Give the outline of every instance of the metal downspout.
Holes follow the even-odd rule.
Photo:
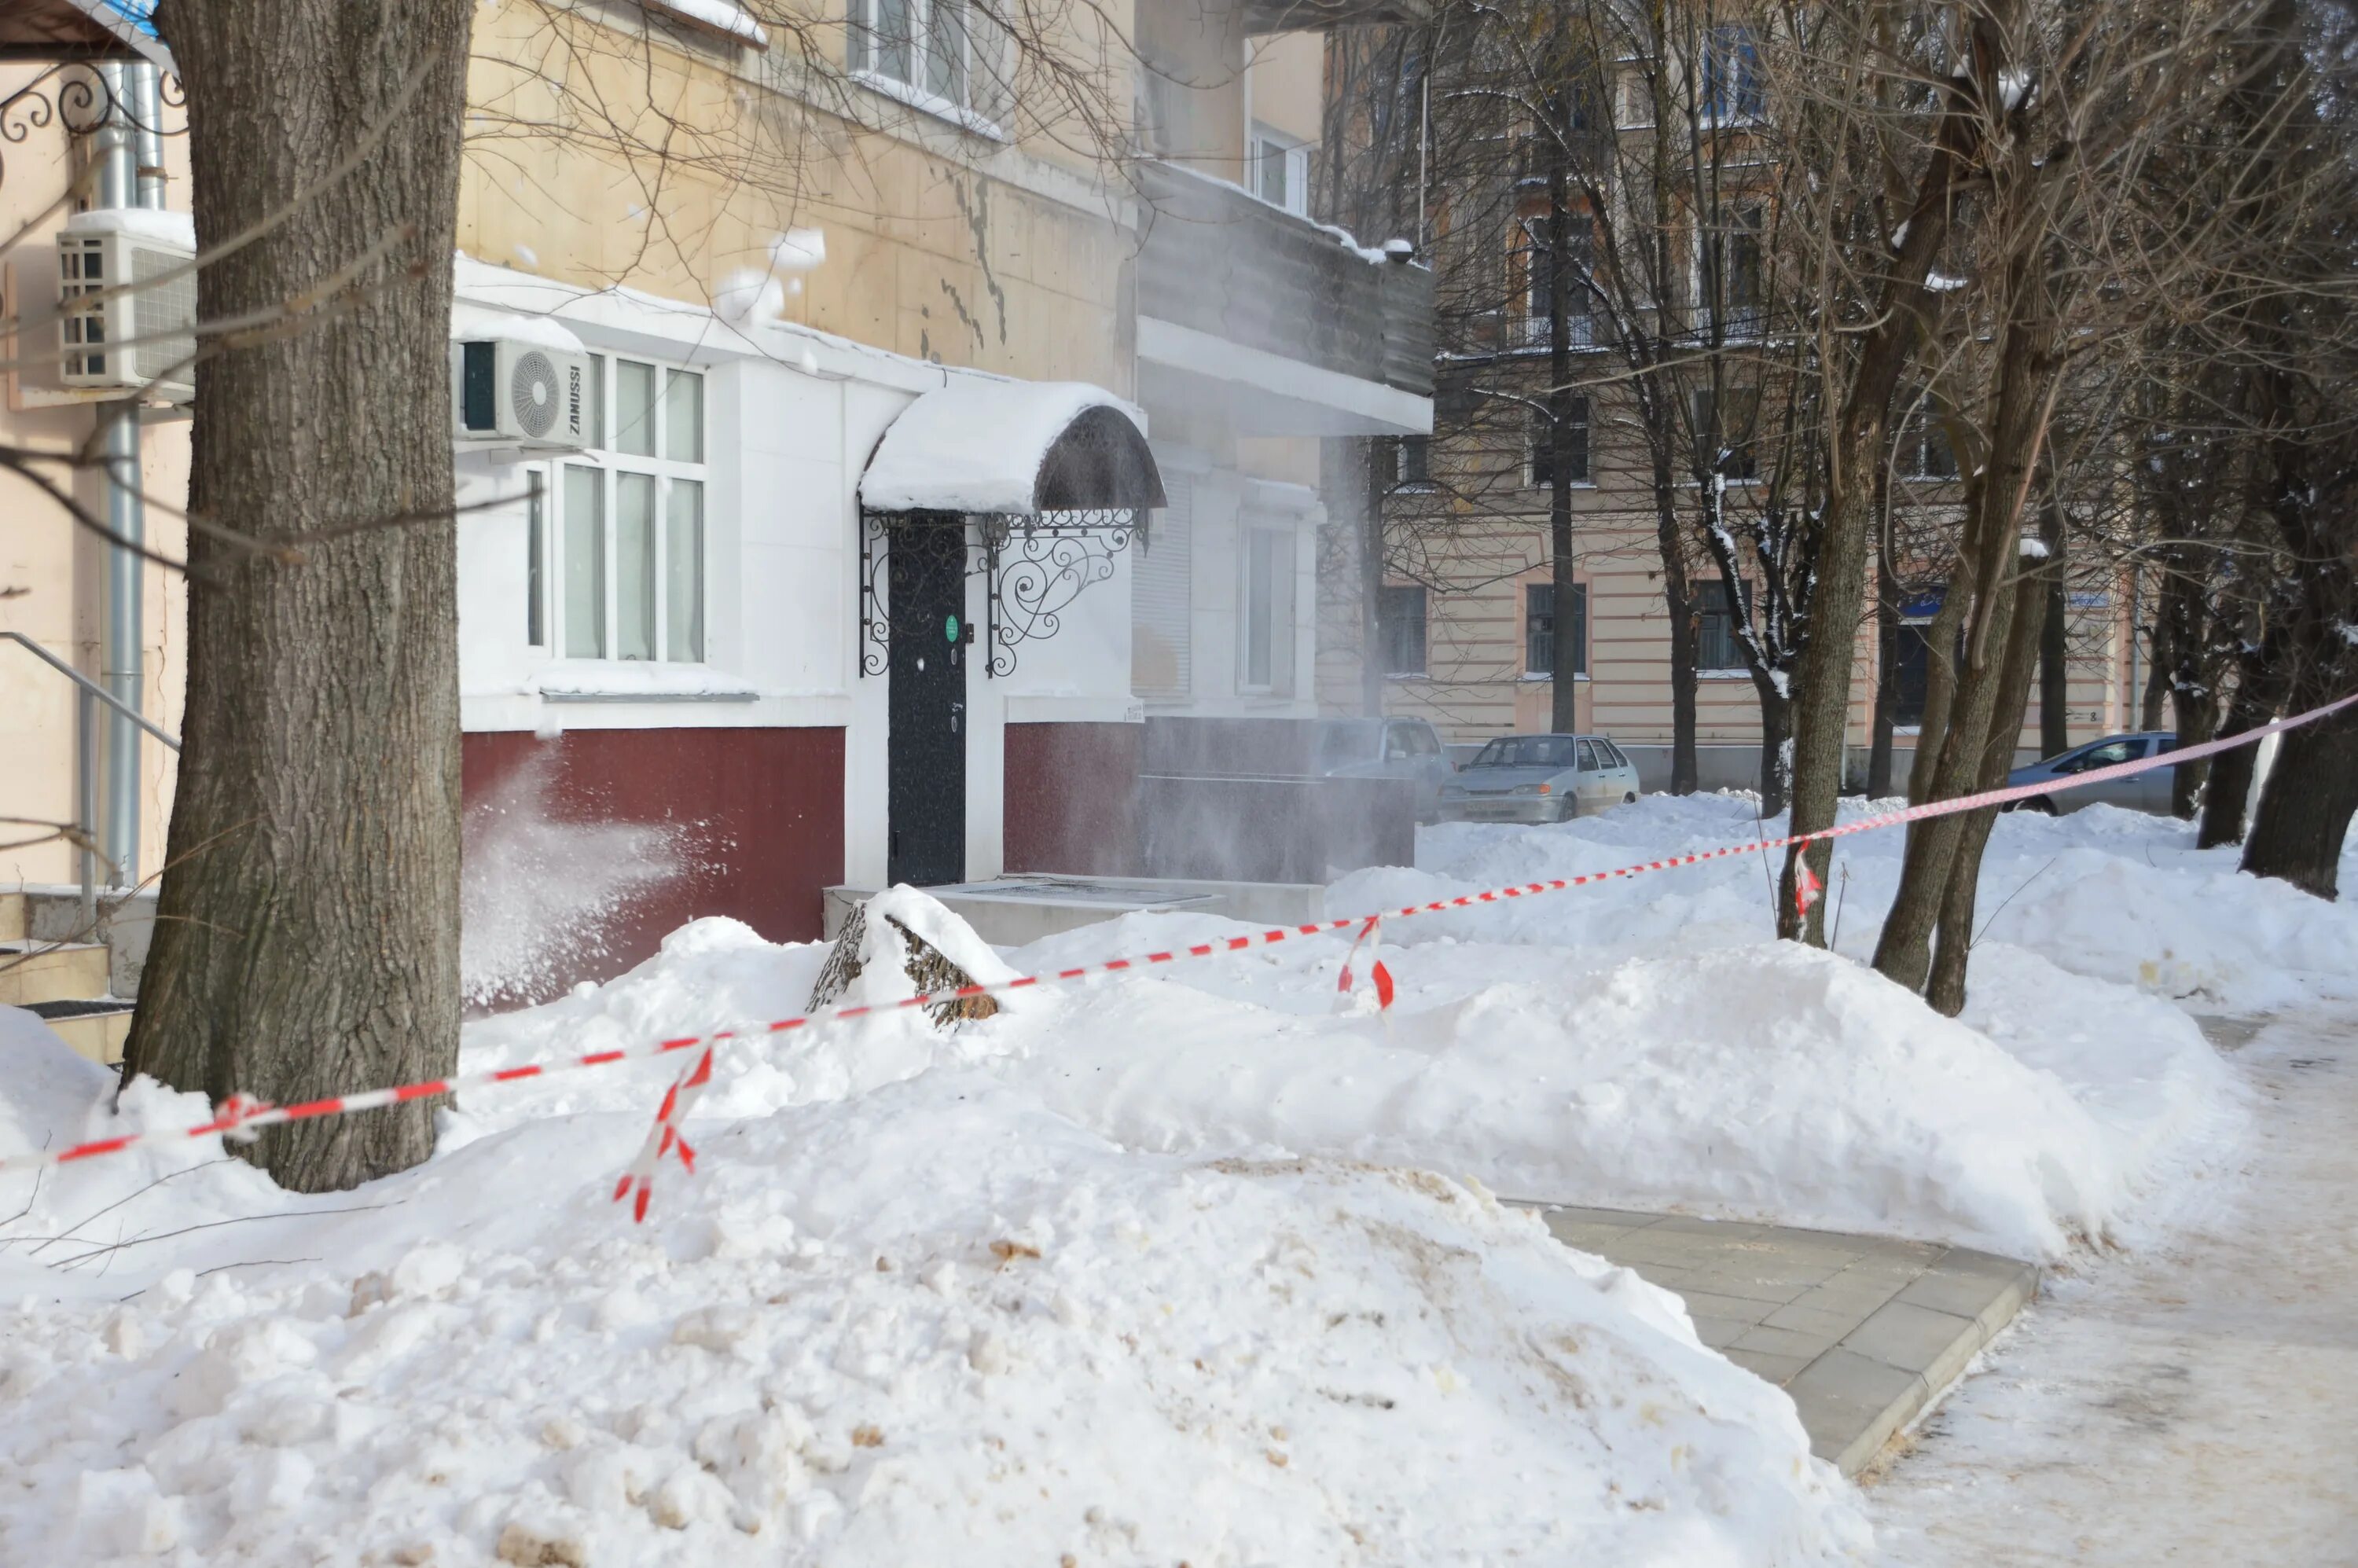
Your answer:
[[[93,155],[100,167],[97,206],[108,208],[162,205],[164,192],[159,127],[160,97],[154,66],[142,62],[100,67],[110,102],[105,120],[94,135]],[[107,690],[134,712],[144,711],[144,561],[136,549],[115,546],[109,550],[101,675]],[[103,846],[114,885],[128,888],[139,881],[142,780],[140,731],[135,722],[111,710],[107,719]],[[135,395],[103,407],[107,521],[112,531],[134,546],[144,545],[145,519],[139,491],[142,470],[138,400]]]

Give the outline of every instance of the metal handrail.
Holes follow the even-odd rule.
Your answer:
[[[77,685],[92,697],[103,703],[177,752],[182,749],[180,740],[154,724],[91,679],[57,657],[22,632],[0,631],[0,639],[15,641]]]
[[[0,639],[16,642],[75,685],[77,692],[77,827],[82,840],[77,854],[81,922],[85,930],[96,930],[97,852],[94,848],[97,811],[96,795],[97,729],[93,702],[102,702],[178,753],[182,750],[180,741],[150,721],[99,685],[56,656],[22,632],[0,631]],[[135,878],[135,868],[108,864],[109,873],[127,879]]]

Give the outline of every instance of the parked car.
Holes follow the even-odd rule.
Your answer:
[[[1637,799],[1639,786],[1636,766],[1605,736],[1560,734],[1521,734],[1498,737],[1487,743],[1455,781],[1443,786],[1441,810],[1444,819],[1492,822],[1548,823],[1594,814]]]
[[[2166,753],[2176,749],[2177,738],[2173,732],[2151,731],[2109,736],[2010,772],[2007,782],[2010,786],[2065,780],[2085,772]],[[2166,815],[2170,810],[2174,768],[2155,768],[2146,773],[2034,797],[2019,803],[2019,808],[2055,814],[2101,803]]]
[[[1402,778],[1416,784],[1416,818],[1421,823],[1438,821],[1444,787],[1456,773],[1433,727],[1424,719],[1391,718],[1321,720],[1315,741],[1315,767],[1324,777]]]

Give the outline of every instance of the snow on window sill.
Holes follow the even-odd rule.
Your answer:
[[[1520,681],[1528,683],[1552,683],[1553,677],[1551,672],[1527,670],[1519,677]],[[1586,684],[1592,679],[1586,671],[1574,672],[1573,678],[1575,684]]]
[[[1412,672],[1385,672],[1384,678],[1388,681],[1407,682],[1427,680],[1431,678],[1427,671],[1414,671]]]
[[[954,102],[870,69],[862,68],[849,70],[849,78],[878,93],[977,135],[1004,144],[1012,140],[1001,125]]]
[[[751,702],[758,699],[758,690],[749,682],[702,665],[650,661],[576,659],[557,661],[525,679],[521,690],[526,695],[538,695],[544,701],[562,703],[616,701],[699,702]]]
[[[1696,678],[1703,680],[1747,680],[1751,677],[1747,670],[1739,666],[1722,668],[1700,668],[1695,671]]]

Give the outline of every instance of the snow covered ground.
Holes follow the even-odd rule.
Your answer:
[[[695,1129],[701,1174],[662,1173],[651,1224],[633,1229],[607,1198],[660,1093],[659,1069],[622,1069],[517,1086],[449,1112],[435,1162],[352,1195],[290,1197],[210,1141],[1,1185],[0,1561],[1041,1563],[1809,1563],[1863,1549],[1857,1498],[1812,1458],[1787,1399],[1697,1345],[1674,1298],[1558,1245],[1488,1192],[1938,1237],[2052,1259],[2088,1238],[2136,1236],[2221,1157],[2246,1098],[2182,1013],[2331,1000],[2357,985],[2358,917],[2192,854],[2184,827],[2099,809],[2001,822],[1983,889],[1994,921],[1963,1020],[1943,1020],[1853,961],[1770,942],[1762,868],[1729,861],[1384,928],[1399,1003],[1335,1010],[1339,941],[1304,942],[1010,1000],[1000,1018],[939,1033],[913,1012],[726,1048]],[[706,920],[612,984],[468,1029],[470,1069],[799,1012],[825,955]],[[1418,868],[1358,873],[1330,892],[1337,914],[1750,837],[1748,803],[1660,800],[1555,828],[1448,827],[1423,837]],[[0,1151],[58,1145],[106,1125],[105,1085],[25,1016],[0,1010]],[[970,968],[1023,968],[1161,947],[1239,928],[1208,916],[1138,916],[1000,956],[964,947]],[[1897,871],[1896,834],[1844,841],[1841,949],[1863,954]],[[141,1085],[124,1115],[186,1124],[200,1107]],[[866,1000],[908,990],[882,963],[857,982]]]

